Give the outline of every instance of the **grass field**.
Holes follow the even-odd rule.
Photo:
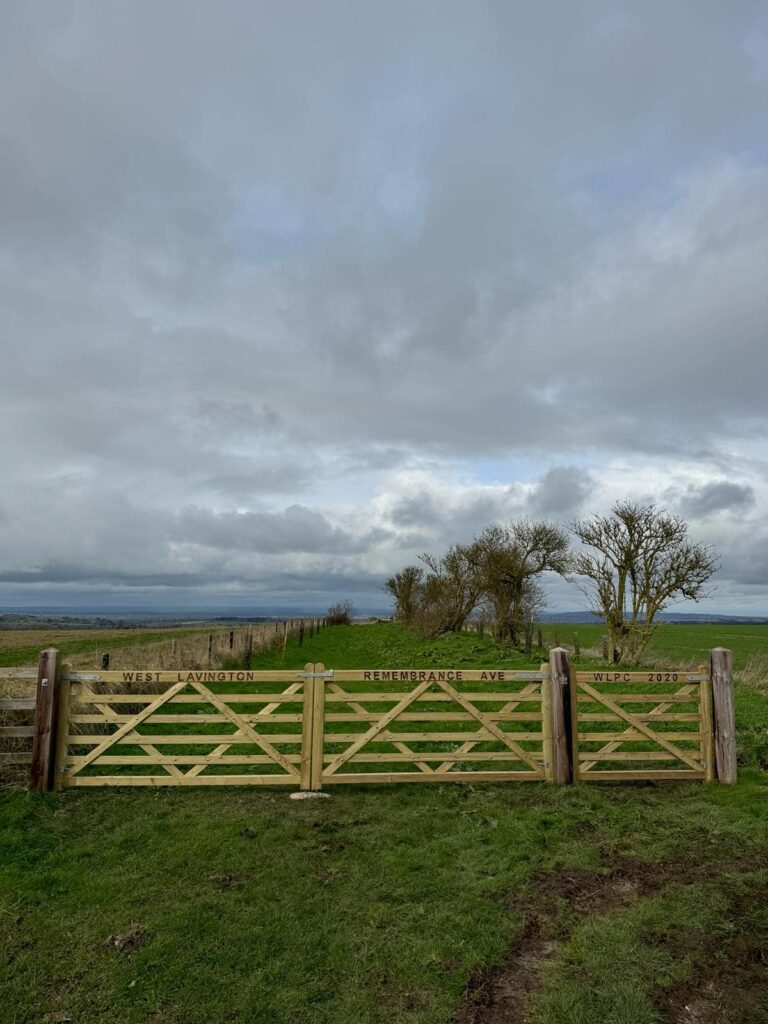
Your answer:
[[[173,639],[207,636],[212,627],[165,630],[0,630],[0,666],[33,665],[40,650],[52,646],[60,648],[64,657],[92,656],[92,660],[103,652],[144,647]],[[733,649],[735,668],[744,669],[751,657],[768,659],[768,625],[680,625],[662,624],[658,628],[648,651],[648,662],[667,661],[694,665],[706,661],[711,647],[724,646]],[[451,635],[426,643],[396,631],[389,633],[386,646],[377,641],[372,649],[369,643],[370,633],[363,631],[355,641],[349,633],[326,632],[316,639],[313,650],[323,652],[337,661],[339,657],[357,659],[353,666],[348,659],[344,667],[359,667],[360,656],[411,657],[428,660],[434,655],[444,664],[456,657],[466,658],[474,645],[500,665],[524,664],[523,656],[511,653],[507,646],[493,644],[488,637],[473,636],[475,643],[468,646],[464,638]],[[572,649],[574,636],[578,637],[585,663],[598,663],[603,627],[599,625],[544,625],[542,629],[544,648],[554,646],[557,641]],[[376,628],[384,630],[390,627],[382,623]],[[537,651],[535,661],[546,652]]]
[[[170,630],[156,629],[147,630],[125,629],[80,629],[0,630],[0,666],[21,666],[35,664],[40,651],[49,647],[59,648],[65,656],[72,658],[79,656],[91,657],[94,661],[101,653],[156,644],[168,640],[207,635],[210,630],[194,628],[190,629],[179,628]]]
[[[280,790],[69,791],[59,798],[7,791],[0,798],[0,1017],[11,1024],[214,1024],[231,1021],[265,1024],[652,1024],[764,1024],[768,1019],[768,785],[768,696],[749,661],[761,653],[753,638],[729,626],[742,675],[736,700],[741,779],[735,787],[665,784],[548,786],[544,784],[335,787],[329,800],[293,802]],[[425,643],[389,624],[327,629],[300,648],[292,638],[284,652],[260,651],[253,667],[297,667],[314,660],[336,667],[519,667],[523,659],[469,633]],[[695,661],[723,636],[686,636],[694,627],[665,627],[655,644],[655,657]],[[586,649],[590,627],[577,627]]]

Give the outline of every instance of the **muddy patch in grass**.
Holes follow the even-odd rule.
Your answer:
[[[472,974],[465,988],[462,1004],[454,1017],[454,1024],[526,1024],[534,998],[540,990],[542,971],[585,918],[618,910],[645,896],[652,896],[672,884],[690,884],[719,878],[725,873],[742,873],[764,869],[767,863],[736,859],[724,864],[720,862],[698,863],[677,859],[655,862],[624,855],[602,870],[574,869],[543,873],[532,880],[524,897],[506,898],[509,911],[523,917],[522,929],[501,964],[481,967]],[[765,1023],[768,1017],[736,1016],[703,1016],[702,1002],[693,998],[701,982],[695,979],[689,983],[668,989],[659,997],[658,1007],[673,1024],[740,1024]],[[734,960],[741,965],[742,981],[753,994],[750,1005],[758,1012],[768,991],[768,965],[762,949],[759,955],[751,948],[734,954]],[[723,1005],[718,989],[713,989],[710,1001],[715,1008]],[[761,992],[754,983],[762,972]],[[691,953],[689,945],[678,954]]]
[[[669,1024],[764,1024],[768,1019],[768,928],[756,929],[751,914],[754,908],[768,905],[768,884],[763,883],[749,888],[731,901],[728,917],[732,925],[732,932],[723,941],[723,936],[695,935],[690,943],[684,935],[677,935],[675,943],[666,943],[676,955],[690,954],[692,944],[696,944],[696,965],[693,976],[655,993],[654,1004]]]

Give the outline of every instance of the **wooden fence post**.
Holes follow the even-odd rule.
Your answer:
[[[312,663],[306,663],[304,669],[301,760],[300,777],[300,790],[305,791],[312,791],[312,742],[314,721],[313,717],[314,695],[316,680],[314,676],[316,666]]]
[[[325,681],[323,676],[324,668],[323,663],[306,663],[304,671],[303,715],[300,784],[301,791],[320,794],[322,788],[322,778],[324,750]]]
[[[324,663],[315,663],[313,667],[314,677],[314,682],[312,712],[312,744],[311,767],[311,787],[313,791],[318,792],[322,791],[322,775],[324,764],[324,728],[325,706],[325,680],[322,674],[325,669]]]
[[[110,660],[110,653],[104,653],[101,657],[101,670],[104,671],[109,670]]]
[[[246,631],[244,651],[244,667],[247,671],[251,669],[252,650],[253,650],[252,643],[252,627],[249,626]]]
[[[71,690],[71,684],[68,678],[72,670],[72,664],[64,663],[61,667],[57,716],[53,756],[53,780],[52,787],[54,791],[59,792],[63,789],[63,780],[68,752],[67,738],[70,730],[69,716],[70,712]]]
[[[546,779],[549,783],[553,781],[553,754],[552,731],[552,715],[551,700],[552,680],[548,662],[539,665],[539,671],[544,674],[546,678],[542,680],[541,689],[542,699],[541,703],[542,719],[542,734]]]
[[[699,697],[701,721],[700,728],[700,756],[705,772],[705,782],[710,783],[715,780],[715,761],[714,750],[713,717],[712,682],[707,666],[699,666],[697,671],[704,677],[699,684]]]
[[[50,791],[53,787],[53,777],[55,761],[55,747],[58,706],[60,695],[61,673],[59,650],[51,648],[42,652],[39,657],[31,767],[30,772],[29,789],[39,791]]]
[[[720,783],[735,783],[737,778],[737,768],[732,666],[732,651],[724,648],[715,648],[710,651],[710,672],[712,692],[713,729],[717,778]]]
[[[549,667],[551,687],[550,694],[550,729],[552,756],[550,779],[553,783],[564,784],[573,782],[571,717],[570,668],[567,649],[556,647],[549,651]]]

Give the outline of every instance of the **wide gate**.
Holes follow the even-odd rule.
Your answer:
[[[571,713],[573,744],[572,760],[574,781],[651,779],[712,780],[714,763],[710,676],[703,672],[595,672],[571,671]]]
[[[381,782],[514,781],[547,779],[551,762],[545,708],[549,694],[549,674],[543,671],[417,670],[352,670],[321,673],[316,680],[323,729],[314,731],[316,784]]]
[[[60,732],[57,786],[158,785],[299,785],[308,774],[308,762],[302,767],[305,674],[292,671],[66,672],[62,675],[66,713]]]
[[[33,708],[34,725],[0,722],[0,743],[31,741],[32,751],[0,750],[0,762],[29,763],[32,789],[92,786],[281,785],[313,791],[337,783],[547,780],[558,784],[573,781],[690,780],[734,782],[737,774],[731,655],[721,647],[711,651],[709,671],[573,671],[565,650],[557,647],[538,671],[439,669],[326,670],[322,664],[308,663],[303,670],[217,670],[77,672],[62,664],[53,648],[40,654],[35,701],[0,700],[0,712],[8,717]]]
[[[328,783],[547,779],[549,764],[546,705],[549,684],[548,671],[529,672],[445,670],[395,670],[325,671],[322,665],[308,664],[304,671],[72,672],[65,666],[62,678],[64,711],[58,745],[56,787],[126,785],[288,785],[304,789],[319,789]]]

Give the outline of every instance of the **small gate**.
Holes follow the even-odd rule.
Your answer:
[[[696,673],[674,672],[571,672],[571,713],[573,744],[573,781],[653,779],[712,780],[714,762],[710,678],[702,671]]]

